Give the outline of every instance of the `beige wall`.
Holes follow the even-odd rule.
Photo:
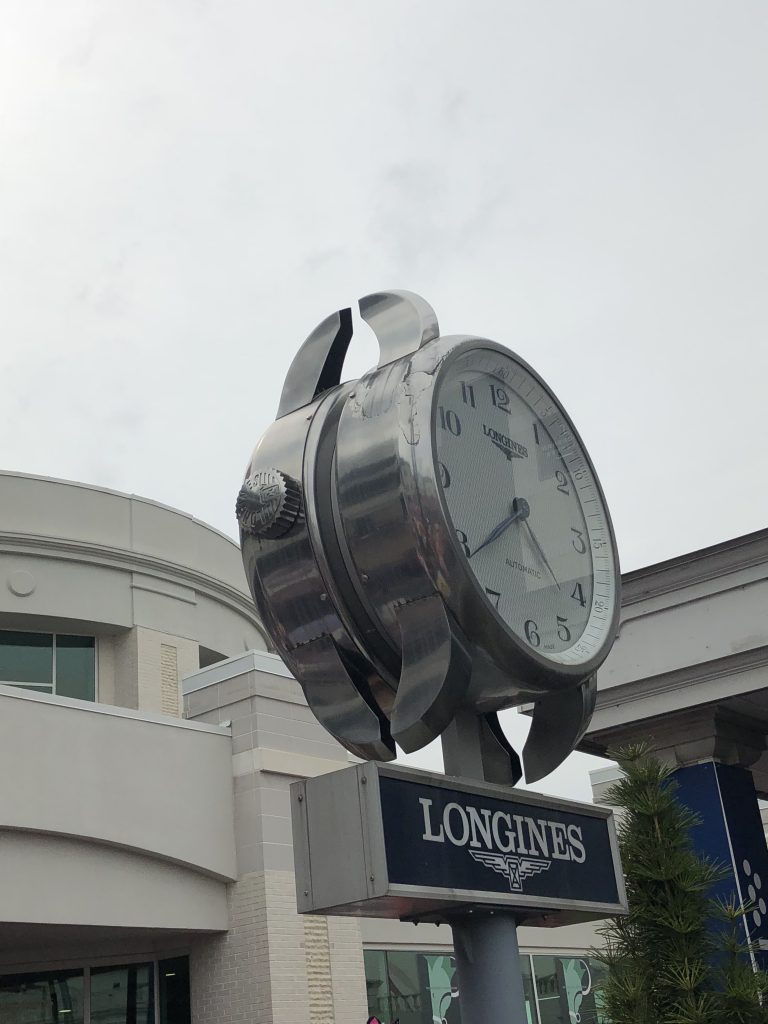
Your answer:
[[[404,923],[399,921],[367,918],[360,920],[361,935],[366,948],[416,950],[452,950],[452,937],[450,928],[446,925]],[[557,953],[566,956],[584,954],[601,942],[596,930],[599,924],[587,923],[553,928],[533,928],[522,926],[518,929],[518,940],[522,951],[537,953]]]
[[[226,928],[226,882],[236,877],[230,733],[224,729],[36,694],[0,686],[0,777],[13,782],[0,788],[0,912],[3,920],[176,928]]]
[[[145,855],[88,841],[60,836],[0,831],[0,904],[3,921],[50,926],[118,927],[122,929],[140,929],[210,931],[226,930],[229,925],[226,902],[226,884],[221,880]]]

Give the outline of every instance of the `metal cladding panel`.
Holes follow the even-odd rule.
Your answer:
[[[471,906],[511,910],[528,923],[564,924],[626,913],[626,901],[612,814],[606,809],[479,782],[470,782],[422,771],[369,763],[306,782],[306,819],[304,824],[311,875],[309,894],[299,901],[299,910],[375,917],[445,919]],[[297,850],[297,886],[301,855]]]
[[[372,895],[366,854],[367,846],[361,801],[359,767],[352,767],[291,785],[291,796],[298,912],[319,912],[327,908],[364,901]]]
[[[297,907],[299,914],[312,911],[311,892],[311,871],[306,810],[306,784],[304,780],[291,784],[290,789],[293,852]]]

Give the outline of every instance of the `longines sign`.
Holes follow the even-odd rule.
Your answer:
[[[465,904],[513,910],[527,920],[550,924],[563,924],[622,913],[626,904],[611,812],[607,809],[394,766],[367,763],[293,785],[292,790],[293,821],[298,905],[300,911],[391,917],[435,917]]]

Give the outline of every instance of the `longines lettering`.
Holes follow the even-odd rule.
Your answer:
[[[508,459],[517,458],[528,458],[528,449],[523,445],[483,423],[483,432],[498,448],[504,452]]]
[[[462,805],[456,802],[447,803],[436,821],[433,815],[433,800],[419,797],[422,810],[424,827],[422,839],[429,842],[448,843],[471,850],[484,850],[491,854],[520,854],[529,857],[585,863],[586,855],[581,828],[573,824],[566,825],[559,822]]]

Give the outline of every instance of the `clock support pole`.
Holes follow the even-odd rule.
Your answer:
[[[516,920],[513,914],[490,911],[468,911],[461,919],[457,918],[452,921],[452,930],[459,980],[459,1000],[462,1024],[488,1024],[493,1021],[503,1021],[509,1024],[528,1024],[522,982]]]
[[[459,1000],[462,1024],[488,1024],[496,1020],[516,1024],[528,1024],[517,935],[517,920],[514,914],[506,911],[471,908],[450,918],[459,980]],[[441,737],[445,774],[513,785],[520,777],[519,760],[511,747],[505,749],[495,715],[479,716],[470,711],[460,711]]]

